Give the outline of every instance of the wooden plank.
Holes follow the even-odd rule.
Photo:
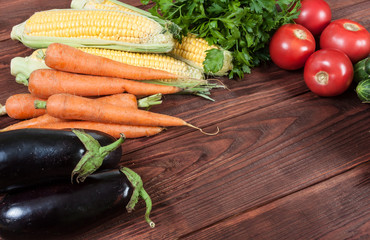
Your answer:
[[[254,221],[257,225],[254,234],[258,237],[258,230],[266,224],[272,236],[282,236],[277,232],[280,228],[299,237],[301,233],[332,239],[337,235],[346,237],[362,236],[370,226],[362,223],[368,220],[366,216],[359,214],[358,205],[368,214],[369,208],[363,200],[370,196],[368,191],[362,191],[362,198],[348,198],[354,201],[346,203],[345,210],[332,208],[332,197],[339,197],[337,201],[345,201],[341,194],[351,191],[353,180],[367,172],[350,170],[370,160],[368,119],[370,115],[368,106],[359,102],[354,91],[347,91],[344,95],[333,98],[321,98],[310,93],[303,82],[302,71],[284,71],[269,63],[256,69],[242,81],[222,79],[230,90],[217,90],[213,92],[215,103],[191,96],[166,96],[164,104],[154,107],[152,111],[178,116],[208,131],[213,131],[217,125],[222,129],[219,135],[211,137],[189,128],[169,128],[167,132],[154,137],[127,141],[123,148],[125,153],[121,163],[137,171],[143,178],[146,187],[153,200],[154,206],[152,219],[157,223],[156,229],[150,229],[143,220],[144,206],[141,201],[134,213],[116,218],[76,238],[81,239],[174,239],[184,236],[190,239],[205,237],[221,238],[223,234],[232,238],[249,236],[244,232],[236,236],[225,228],[229,226],[243,227]],[[16,56],[27,56],[33,51],[8,38],[12,26],[25,20],[35,11],[68,7],[69,1],[46,1],[16,0],[0,5],[0,103],[4,103],[7,97],[14,93],[27,92],[26,88],[15,83],[9,71],[10,59]],[[369,28],[370,24],[367,0],[339,1],[329,0],[334,18],[347,17],[358,21]],[[328,187],[320,191],[326,197],[314,199],[317,206],[310,203],[311,198],[307,197],[307,189],[315,188],[315,184]],[[306,219],[313,226],[316,219],[324,225],[317,236],[303,225]],[[286,210],[307,204],[302,211],[307,217],[300,220],[301,227],[296,229],[295,223],[300,214]],[[7,117],[0,117],[0,128],[16,122]],[[287,217],[280,223],[268,224],[270,219],[279,219],[279,215]],[[320,215],[318,210],[330,209],[332,213]],[[214,236],[209,232],[219,227],[220,231]],[[347,177],[350,183],[344,184],[342,193],[340,187]],[[139,1],[125,1],[139,7]],[[353,214],[347,214],[351,207],[357,209]],[[352,220],[353,224],[337,227]],[[348,170],[355,175],[342,174]],[[341,178],[337,185],[331,181]],[[352,194],[360,194],[355,187]],[[276,203],[280,205],[275,209],[270,209]],[[256,216],[255,221],[250,215]],[[329,219],[333,214],[335,219]]]
[[[156,107],[151,110],[154,111],[180,117],[202,128],[208,126],[215,128],[218,122],[222,122],[223,120],[237,116],[247,111],[252,111],[284,100],[308,91],[303,81],[301,71],[289,72],[279,69],[271,63],[267,66],[255,69],[252,75],[248,75],[245,81],[224,80],[224,83],[233,91],[218,90],[213,92],[213,96],[217,102],[211,103],[203,99],[199,99],[189,96],[171,96],[165,97],[165,104]],[[7,97],[14,93],[23,92],[28,91],[25,87],[15,84],[13,78],[8,72],[4,74],[7,81],[0,82],[0,89],[10,87],[9,91],[0,93],[0,101],[4,102]],[[185,128],[178,129],[167,132],[165,136],[157,137],[151,141],[144,140],[154,145],[158,141],[162,141],[182,135],[192,130]],[[7,119],[0,127],[6,126],[17,121]],[[11,53],[7,56],[18,56]],[[11,58],[5,60],[8,64]],[[9,65],[4,66],[9,70]],[[18,51],[16,47],[15,52]]]
[[[349,171],[317,184],[267,204],[259,208],[242,213],[194,233],[181,237],[181,239],[195,239],[199,240],[204,239],[277,239],[281,240],[286,239],[326,239],[330,240],[341,239],[370,239],[370,211],[369,207],[370,203],[370,190],[369,186],[370,180],[370,168],[368,162]],[[330,200],[330,204],[326,203]]]
[[[137,239],[174,239],[251,209],[260,207],[270,202],[293,193],[341,173],[370,159],[370,154],[365,150],[370,148],[369,141],[370,133],[362,130],[367,128],[369,113],[367,108],[352,108],[350,101],[338,101],[318,99],[309,93],[299,97],[225,121],[221,126],[222,131],[217,137],[201,136],[197,137],[192,134],[171,140],[171,144],[164,142],[148,147],[143,151],[132,152],[124,157],[127,162],[122,163],[138,172],[142,176],[148,191],[154,201],[153,220],[157,221],[156,231],[148,231],[142,220],[143,206],[130,216],[129,223],[120,222],[116,219],[104,226],[104,235],[99,233],[103,230],[98,228],[83,236],[87,238],[106,239],[132,238]],[[317,109],[318,100],[323,107]],[[105,229],[108,225],[113,228]]]

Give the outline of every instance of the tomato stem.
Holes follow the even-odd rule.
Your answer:
[[[318,84],[323,85],[327,85],[329,81],[329,77],[328,73],[324,71],[322,71],[318,72],[315,76],[315,79]]]
[[[351,23],[344,23],[343,26],[346,30],[353,31],[359,31],[360,29],[358,25]]]
[[[305,33],[306,32],[300,29],[294,29],[294,34],[297,38],[305,40],[306,38],[307,40],[307,34]]]

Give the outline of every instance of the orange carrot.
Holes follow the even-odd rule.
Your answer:
[[[88,121],[65,121],[63,122],[59,122],[32,126],[35,128],[59,129],[83,129],[94,130],[104,132],[116,138],[120,138],[120,133],[124,134],[126,138],[136,138],[143,137],[147,136],[147,137],[155,135],[159,133],[165,129],[161,127],[145,126],[136,126],[116,124],[105,123],[101,123]]]
[[[46,113],[44,109],[35,109],[34,106],[34,101],[37,100],[44,100],[42,99],[31,95],[31,94],[27,93],[23,93],[21,94],[16,94],[9,97],[6,101],[5,105],[1,107],[0,114],[0,115],[4,115],[6,114],[10,117],[16,119],[27,119],[37,117],[42,115]]]
[[[45,62],[47,66],[53,69],[70,72],[95,75],[139,80],[169,79],[177,79],[181,78],[175,74],[160,70],[150,68],[134,66],[116,61],[103,57],[87,53],[73,47],[58,43],[54,43],[49,45],[46,51]]]
[[[53,117],[47,114],[40,115],[41,116],[23,121],[17,123],[9,126],[1,130],[0,131],[5,131],[18,129],[35,127],[37,125],[43,125],[51,123],[66,121],[66,120],[61,119]],[[98,98],[95,99],[98,101],[111,104],[118,106],[136,109],[138,108],[138,104],[137,100],[135,96],[131,94],[117,94]],[[34,100],[43,100],[38,98],[27,98],[31,101],[27,101],[27,107],[37,110],[42,110],[45,114],[46,110],[44,109],[36,109],[34,105]],[[151,104],[150,100],[145,102]],[[145,105],[144,103],[140,105]],[[147,98],[151,98],[151,96]]]
[[[70,73],[49,69],[39,69],[32,72],[30,76],[28,88],[32,95],[43,98],[47,98],[53,94],[62,93],[67,93],[82,96],[101,96],[121,93],[126,92],[139,96],[144,95],[144,96],[158,94],[156,93],[167,94],[171,94],[181,92],[183,89],[176,87],[142,82],[117,78],[96,76]]]
[[[129,108],[121,107],[110,104],[100,102],[93,99],[67,94],[54,94],[46,101],[35,101],[35,108],[46,108],[48,114],[55,117],[70,120],[83,120],[96,122],[146,126],[188,126],[199,130],[203,132],[200,128],[194,126],[179,118],[163,114],[155,113],[147,111]]]
[[[41,126],[47,124],[53,123],[67,121],[62,119],[50,116],[49,114],[45,114],[38,117],[22,121],[19,122],[11,125],[0,130],[0,132],[13,130],[27,128],[32,128],[38,125]]]
[[[110,104],[104,103],[91,99],[69,94],[56,94],[49,97],[48,101],[40,101],[34,105],[38,108],[46,108],[48,114],[55,117],[70,120],[84,120],[89,121],[110,123],[134,125],[147,126],[179,126],[188,125],[182,119],[162,114],[155,113],[147,111],[129,108],[121,107]]]
[[[100,102],[112,104],[118,106],[136,109],[138,109],[138,104],[137,99],[135,95],[126,93],[127,94],[124,93],[120,94],[116,94],[102,97],[95,99]]]

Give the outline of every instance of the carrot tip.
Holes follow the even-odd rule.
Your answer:
[[[202,131],[204,130],[200,128],[188,123],[189,124],[185,124],[188,126],[198,130],[202,133],[206,135],[210,135],[211,136],[216,135],[218,134],[220,130],[219,131],[219,127],[218,126],[216,132],[212,133],[208,133],[204,131]]]

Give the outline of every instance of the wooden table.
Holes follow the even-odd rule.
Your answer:
[[[211,132],[218,126],[221,130],[217,136],[207,136],[187,127],[170,128],[165,132],[153,137],[126,141],[123,147],[124,153],[121,164],[131,168],[141,175],[146,189],[152,198],[153,203],[152,220],[156,222],[156,228],[150,229],[143,219],[145,205],[141,200],[133,213],[117,217],[90,231],[79,234],[75,239],[274,239],[370,239],[370,116],[369,105],[361,103],[357,97],[353,87],[341,96],[328,98],[319,97],[308,90],[304,83],[302,71],[284,71],[270,63],[255,69],[241,81],[223,79],[229,90],[218,89],[212,92],[215,103],[198,97],[180,95],[166,96],[162,105],[154,107],[153,111],[180,117]],[[9,38],[12,26],[25,20],[36,11],[58,8],[68,8],[71,1],[23,0],[3,1],[0,5],[0,102],[4,103],[11,94],[27,92],[27,88],[16,83],[10,73],[10,61],[13,57],[30,55],[32,50]],[[334,19],[348,18],[358,22],[370,29],[370,6],[368,0],[328,0]],[[17,122],[4,115],[0,120],[1,128]],[[139,7],[139,0],[125,1]]]

